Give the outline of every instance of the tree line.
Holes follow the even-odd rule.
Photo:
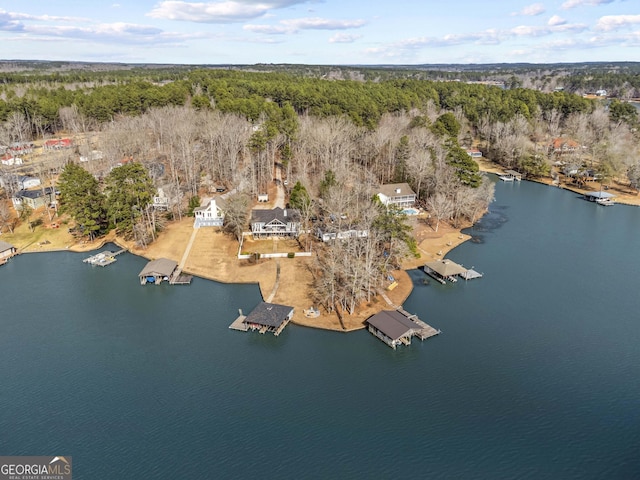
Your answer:
[[[359,302],[368,300],[403,256],[417,253],[415,242],[407,232],[405,215],[381,208],[372,198],[380,184],[407,182],[418,195],[418,204],[429,212],[431,225],[436,231],[443,220],[458,226],[475,222],[493,199],[493,183],[478,172],[478,167],[465,150],[477,144],[490,159],[532,175],[548,175],[558,156],[548,151],[552,139],[563,136],[577,140],[582,148],[561,158],[565,163],[594,164],[610,177],[618,175],[633,181],[640,173],[637,137],[637,114],[621,102],[606,105],[563,92],[545,94],[519,87],[509,90],[474,84],[396,79],[381,82],[337,81],[269,73],[200,70],[186,73],[185,78],[161,86],[142,81],[94,87],[85,91],[39,87],[4,101],[21,103],[25,110],[13,110],[0,126],[0,142],[6,144],[48,134],[48,128],[63,129],[78,139],[74,149],[47,155],[47,161],[37,167],[46,175],[60,174],[61,205],[82,227],[82,234],[92,237],[113,228],[144,245],[152,240],[167,218],[181,218],[200,195],[213,195],[220,185],[237,192],[227,201],[227,229],[236,236],[246,227],[249,200],[272,184],[276,165],[293,187],[288,202],[301,211],[305,231],[313,231],[319,220],[336,227],[370,232],[365,238],[323,244],[314,269],[317,300],[327,307],[351,312]],[[159,188],[169,200],[167,214],[160,215],[151,206],[151,199]],[[51,101],[48,124],[29,108]],[[79,156],[92,159],[79,165]]]

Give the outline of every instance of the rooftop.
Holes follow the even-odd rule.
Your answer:
[[[273,327],[277,327],[281,325],[293,311],[294,307],[290,306],[262,302],[245,318],[244,323],[249,324],[251,323]]]
[[[393,184],[385,184],[380,187],[379,192],[387,197],[393,197],[398,196],[415,195],[415,193],[407,183],[397,183]]]
[[[170,276],[178,265],[178,263],[172,260],[164,258],[158,258],[147,263],[147,264],[139,274],[139,277],[160,275],[161,276]]]
[[[274,220],[277,220],[285,224],[291,221],[299,221],[300,217],[298,210],[294,209],[283,209],[279,207],[270,210],[256,209],[252,210],[251,222],[268,223]]]
[[[415,330],[421,328],[417,324],[398,311],[390,311],[384,310],[369,318],[367,322],[378,330],[380,331],[393,340],[397,340]]]

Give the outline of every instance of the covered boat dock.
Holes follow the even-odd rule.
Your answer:
[[[256,330],[263,334],[267,332],[272,332],[276,337],[281,333],[292,318],[294,313],[294,307],[283,305],[261,302],[253,311],[246,316],[242,322],[246,325],[247,329]]]
[[[586,192],[583,197],[588,201],[597,203],[600,205],[607,206],[612,205],[615,203],[613,199],[615,195],[608,192],[602,191],[595,191],[591,192]]]
[[[499,176],[500,180],[508,182],[519,181],[523,180],[522,179],[522,174],[516,171],[512,170],[506,170],[504,174]]]
[[[398,345],[410,345],[412,336],[416,336],[422,340],[441,333],[441,332],[423,322],[415,315],[409,313],[402,309],[395,310],[384,310],[374,315],[367,320],[368,328],[369,332],[377,337],[391,347],[396,349]]]
[[[158,258],[147,263],[147,264],[139,274],[140,281],[141,285],[152,283],[157,285],[165,281],[170,282],[174,275],[178,267],[178,263],[172,260],[164,258]]]
[[[448,259],[442,259],[426,263],[424,266],[424,271],[430,276],[441,283],[446,285],[446,281],[456,282],[458,275],[463,276],[468,270],[456,263]]]

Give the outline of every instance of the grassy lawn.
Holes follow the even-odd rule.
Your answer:
[[[242,251],[249,253],[259,253],[263,254],[268,253],[278,253],[303,252],[304,250],[300,245],[297,240],[291,239],[276,239],[278,238],[259,240],[253,240],[247,236],[243,241]]]

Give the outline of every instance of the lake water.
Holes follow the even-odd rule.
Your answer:
[[[475,238],[450,253],[449,258],[484,273],[483,279],[440,286],[418,270],[410,272],[417,286],[404,307],[443,332],[440,336],[394,351],[365,331],[346,334],[290,326],[278,337],[228,330],[240,307],[247,312],[261,300],[256,285],[224,285],[196,278],[190,286],[140,286],[137,277],[146,260],[125,253],[107,268],[91,267],[80,261],[88,255],[68,252],[20,256],[0,269],[1,302],[0,307],[0,455],[72,455],[76,479],[340,478],[519,479],[640,479],[640,255],[639,251],[640,209],[618,205],[607,208],[583,201],[571,192],[527,182],[499,183],[490,213],[470,232]]]

